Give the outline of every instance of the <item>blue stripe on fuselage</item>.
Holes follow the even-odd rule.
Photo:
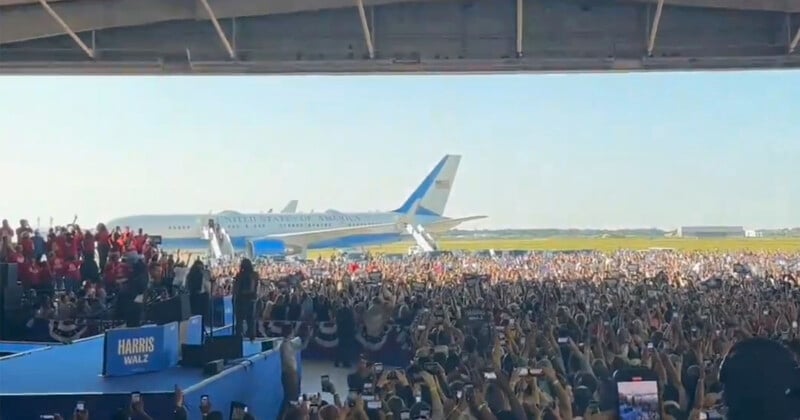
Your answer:
[[[373,246],[397,242],[408,238],[410,236],[404,233],[368,234],[352,235],[313,243],[309,245],[308,249],[343,248],[354,248],[366,246]],[[163,249],[178,250],[201,250],[205,251],[209,249],[208,241],[200,238],[165,238],[161,241]],[[432,214],[423,214],[419,212],[413,222],[424,225],[437,221],[446,219]],[[236,252],[242,252],[246,251],[247,241],[250,237],[238,236],[240,237],[231,237],[231,241]]]
[[[354,235],[313,243],[308,249],[341,248],[353,248],[386,244],[396,242],[403,240],[406,235],[397,233],[391,233],[387,234]],[[209,246],[208,241],[200,238],[180,238],[168,239],[166,238],[162,240],[162,248],[172,250],[184,250],[188,251],[199,250],[208,250]],[[231,239],[232,244],[237,252],[242,252],[245,250],[248,237],[236,237]]]
[[[310,245],[308,249],[342,248],[354,248],[366,246],[371,246],[397,242],[402,239],[402,235],[397,233],[390,233],[388,234],[355,235],[318,242]]]

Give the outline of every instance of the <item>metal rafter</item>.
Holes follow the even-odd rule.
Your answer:
[[[216,31],[219,38],[229,55],[232,60],[236,60],[236,54],[231,44],[228,40],[219,23],[210,5],[207,0],[200,0],[200,1],[209,17]]]
[[[800,27],[798,27],[798,29],[793,39],[790,44],[788,53],[791,54],[795,51],[800,43]]]
[[[654,17],[653,23],[651,28],[649,37],[648,41],[647,52],[648,56],[652,56],[654,49],[657,35],[662,12],[664,4],[664,0],[658,0],[657,6]]]
[[[523,11],[524,13],[524,0],[517,0],[516,3],[516,52],[517,58],[521,58],[523,55],[523,48],[524,16]]]
[[[374,46],[372,40],[373,39],[370,31],[363,2],[363,0],[356,0],[357,4],[358,11],[363,32],[365,39],[369,56],[370,59],[374,59]]]
[[[95,55],[94,50],[88,47],[69,26],[52,8],[47,2],[46,0],[38,0],[40,5],[44,8],[47,13],[52,17],[73,40],[90,58],[94,59]]]

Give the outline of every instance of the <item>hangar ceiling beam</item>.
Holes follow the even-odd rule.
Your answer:
[[[213,25],[221,42],[228,53],[229,57],[233,60],[236,60],[236,54],[231,44],[228,40],[218,21],[214,12],[207,0],[200,0],[201,3]]]
[[[652,25],[649,36],[647,48],[647,55],[652,56],[654,49],[662,13],[664,4],[664,0],[658,0],[654,17]]]
[[[48,0],[63,18],[67,20],[76,32],[143,25],[169,21],[199,19],[199,8],[195,1],[130,0]],[[55,25],[48,25],[50,18],[38,5],[39,0],[0,0],[0,28],[0,44],[64,35],[62,30],[56,30]],[[268,1],[238,0],[209,0],[218,18],[223,19],[241,17],[273,15],[336,9],[347,9],[353,7],[353,0],[272,0]],[[800,3],[796,0],[669,0],[668,5],[702,8],[780,12],[785,13],[800,13]],[[364,3],[372,7],[390,4],[416,3],[420,0],[369,0]],[[659,0],[630,0],[637,3],[657,4]],[[427,0],[440,3],[453,0]],[[26,7],[33,4],[38,7]]]
[[[789,50],[788,53],[790,54],[794,53],[800,43],[800,27],[798,27],[797,31],[789,46]]]
[[[516,54],[517,58],[522,58],[523,54],[523,45],[524,23],[524,0],[516,0]]]
[[[368,23],[363,0],[356,0],[357,4],[358,11],[363,33],[364,35],[369,57],[371,59],[375,58],[373,41],[372,43],[373,38],[370,32],[370,28]]]
[[[60,25],[67,35],[69,35],[78,46],[86,53],[89,58],[94,59],[95,55],[94,51],[86,45],[62,18],[52,8],[47,2],[46,0],[38,0],[40,4],[49,15]]]

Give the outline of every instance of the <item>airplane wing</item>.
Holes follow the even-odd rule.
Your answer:
[[[426,222],[423,226],[427,232],[439,233],[448,231],[454,228],[463,223],[470,221],[484,219],[489,216],[468,216],[470,217],[445,219],[433,222],[427,223]]]
[[[295,213],[297,209],[298,201],[299,200],[292,200],[287,203],[287,204],[280,213]]]
[[[256,238],[250,238],[251,241],[274,239],[281,240],[287,245],[305,248],[312,244],[328,240],[355,235],[379,234],[400,233],[400,228],[398,223],[388,223],[384,224],[379,224],[363,226],[337,228],[311,231],[277,234]]]

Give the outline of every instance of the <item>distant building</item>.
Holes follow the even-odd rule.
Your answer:
[[[678,228],[677,236],[681,237],[696,238],[724,238],[745,237],[745,229],[740,226],[687,226]]]

